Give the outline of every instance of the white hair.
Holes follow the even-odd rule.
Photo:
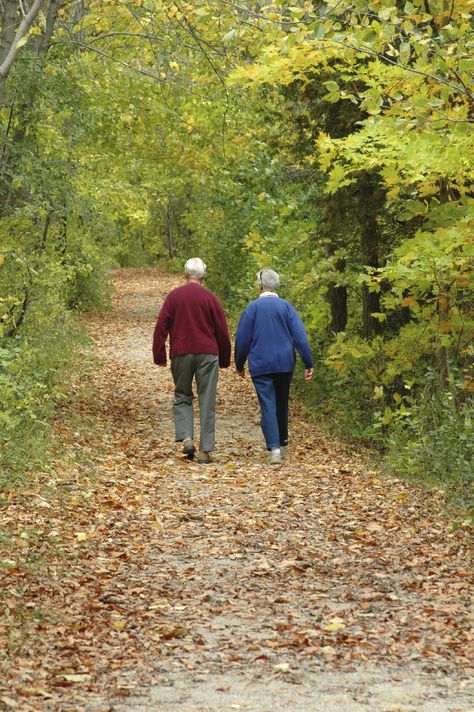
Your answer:
[[[278,273],[271,269],[262,269],[257,273],[257,277],[258,283],[264,290],[273,291],[280,286],[280,278]]]
[[[184,268],[185,274],[191,277],[199,279],[203,278],[206,272],[206,264],[198,257],[187,259]]]

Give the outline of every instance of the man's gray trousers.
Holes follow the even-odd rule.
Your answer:
[[[194,397],[192,387],[194,377],[195,379],[199,403],[200,425],[200,451],[209,452],[215,450],[215,413],[216,391],[219,369],[218,356],[210,354],[184,354],[171,358],[171,370],[175,386],[175,398],[173,406],[176,440],[181,441],[187,438],[194,438],[194,420],[193,401]]]

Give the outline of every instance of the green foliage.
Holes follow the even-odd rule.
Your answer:
[[[465,402],[473,385],[468,365],[472,354],[472,179],[472,133],[470,126],[474,96],[465,61],[469,53],[466,2],[449,9],[433,3],[390,6],[378,3],[327,3],[323,19],[312,17],[309,5],[296,16],[284,2],[267,6],[257,14],[262,26],[273,23],[267,41],[256,51],[254,63],[242,61],[232,75],[233,83],[250,88],[247,95],[263,118],[270,112],[251,97],[264,95],[272,104],[278,137],[268,124],[253,133],[273,147],[274,165],[287,166],[309,178],[298,179],[312,199],[299,195],[297,220],[288,219],[281,208],[294,190],[295,180],[283,185],[275,200],[274,185],[264,193],[273,215],[259,227],[250,232],[245,245],[257,262],[283,266],[290,278],[290,293],[320,345],[322,362],[314,407],[342,430],[389,449],[391,461],[396,462],[396,442],[402,446],[404,432],[408,443],[417,432],[419,468],[407,458],[411,470],[428,479],[429,464],[436,456],[437,430],[448,451],[463,453],[464,439],[449,447],[457,416],[438,406],[448,395]],[[439,454],[439,476],[454,489],[461,468],[459,458]],[[301,22],[290,37],[277,25],[289,15]],[[331,302],[338,289],[345,300]],[[309,241],[294,239],[307,233]],[[342,308],[342,320],[333,319]]]
[[[76,240],[69,234],[69,246],[58,254],[55,249],[47,246],[41,251],[37,247],[40,236],[33,232],[33,224],[27,232],[24,218],[13,217],[2,222],[2,228],[11,228],[15,223],[15,241],[11,240],[10,248],[2,257],[0,269],[0,399],[2,406],[0,413],[0,469],[3,474],[0,483],[2,487],[10,486],[15,478],[33,471],[47,461],[50,444],[49,434],[55,405],[62,396],[70,379],[84,369],[86,361],[84,352],[86,341],[78,328],[78,323],[71,309],[104,307],[103,269],[99,262],[99,255],[84,235],[79,234]],[[3,241],[6,246],[9,242],[7,231]]]
[[[198,195],[189,200],[182,221],[189,231],[188,254],[199,254],[208,266],[207,286],[218,293],[229,308],[235,311],[244,303],[245,297],[241,289],[242,276],[245,271],[247,259],[243,249],[245,239],[247,203],[249,198],[242,189],[242,185],[227,175],[216,177],[216,185],[210,194],[207,189],[202,188]]]
[[[392,428],[388,440],[387,464],[391,472],[397,475],[438,486],[448,491],[454,504],[464,508],[474,508],[474,427],[472,399],[457,405],[453,395],[448,392],[440,394],[424,394],[422,398],[413,401],[409,416]]]
[[[454,446],[453,432],[465,429],[465,405],[453,410],[444,407],[450,396],[465,404],[471,391],[473,218],[472,41],[469,31],[469,0],[453,3],[330,0],[322,13],[309,3],[206,4],[94,0],[84,6],[63,6],[50,38],[43,22],[35,21],[5,82],[0,112],[3,139],[0,154],[0,283],[2,374],[5,390],[4,429],[23,434],[41,430],[67,365],[58,352],[73,353],[75,341],[69,326],[69,310],[95,308],[106,304],[105,275],[110,265],[139,265],[164,261],[180,271],[185,258],[198,253],[208,265],[209,283],[235,315],[255,293],[255,271],[269,265],[283,274],[282,294],[299,308],[319,359],[311,405],[339,430],[387,449],[396,472],[407,469],[427,478],[430,467],[458,490],[464,440]],[[432,441],[444,442],[452,457],[437,454]]]
[[[76,320],[64,312],[54,295],[45,288],[36,293],[37,302],[27,322],[15,338],[0,340],[0,394],[2,405],[0,413],[0,489],[11,487],[18,478],[23,479],[37,468],[45,465],[49,456],[50,446],[50,432],[54,407],[64,392],[70,380],[85,368],[84,350],[87,342],[78,329]]]
[[[383,439],[379,431],[373,428],[374,418],[373,409],[368,407],[373,393],[370,388],[353,379],[341,377],[318,356],[318,352],[322,345],[317,345],[315,349],[316,353],[314,381],[309,388],[302,386],[301,382],[295,377],[293,388],[309,409],[315,422],[319,427],[323,427],[330,432],[351,442],[361,442],[370,447],[377,449],[383,449]]]

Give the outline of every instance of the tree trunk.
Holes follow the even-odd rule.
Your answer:
[[[67,214],[60,215],[59,224],[59,240],[58,251],[63,259],[67,251],[68,241],[68,223]]]
[[[64,3],[64,0],[51,0],[49,4],[46,19],[46,21],[43,33],[38,38],[36,48],[38,55],[45,54],[49,48],[51,43],[52,37],[58,17],[59,10]]]
[[[326,298],[329,304],[331,313],[331,321],[328,327],[328,333],[335,334],[344,331],[347,323],[347,287],[336,282],[330,282],[327,289]],[[339,246],[336,235],[340,229],[340,224],[341,214],[344,209],[340,197],[337,193],[330,198],[325,211],[328,229],[329,241],[326,246],[326,254],[328,258],[334,256]],[[342,257],[336,260],[335,266],[336,270],[342,274],[345,272],[346,262]]]
[[[0,98],[3,94],[6,80],[16,60],[18,53],[29,30],[35,21],[41,7],[42,0],[34,0],[30,8],[24,15],[18,12],[20,5],[12,0],[7,0],[7,5],[5,8],[5,21],[0,34]]]
[[[363,174],[359,181],[359,195],[358,218],[361,230],[360,245],[362,262],[364,266],[375,268],[379,267],[379,256],[380,232],[377,221],[377,216],[380,208],[383,203],[383,194],[380,188],[378,178],[369,174]],[[364,338],[370,338],[374,335],[381,333],[382,329],[381,322],[371,314],[380,312],[380,296],[378,292],[371,292],[366,284],[362,284],[362,327]]]
[[[172,218],[171,205],[170,200],[168,200],[166,210],[167,236],[168,234],[168,249],[169,257],[173,259],[174,253],[173,239],[172,226]]]
[[[438,330],[441,337],[450,332],[451,328],[449,312],[449,294],[443,280],[440,286],[440,292],[438,300]],[[448,386],[450,373],[449,364],[449,354],[447,345],[441,342],[438,350],[439,370],[439,379],[441,388],[445,390]]]
[[[333,283],[330,283],[327,292],[327,298],[330,305],[331,315],[331,321],[328,329],[330,333],[335,334],[345,330],[347,322],[347,287]],[[345,260],[341,259],[336,262],[336,269],[342,273],[345,271]]]
[[[448,386],[450,373],[449,366],[449,355],[448,346],[442,342],[443,335],[449,334],[451,330],[449,288],[442,273],[438,274],[438,286],[439,290],[438,303],[438,333],[440,337],[440,343],[438,351],[438,369],[440,386],[445,390]],[[449,182],[446,178],[439,179],[439,195],[440,203],[446,203],[450,201],[451,193]]]
[[[48,234],[51,223],[53,212],[49,211],[46,216],[43,231],[42,236],[39,247],[39,251],[41,252],[45,250],[47,242]]]
[[[1,21],[0,44],[0,66],[4,62],[12,45],[15,36],[18,19],[18,15],[19,5],[17,0],[3,0],[3,9]]]
[[[0,218],[4,216],[10,204],[15,201],[15,194],[11,186],[15,170],[14,159],[6,144],[14,116],[12,142],[19,147],[24,141],[26,130],[30,125],[30,114],[38,93],[38,78],[41,74],[37,72],[32,74],[28,82],[28,92],[23,85],[24,98],[22,102],[15,104],[15,98],[7,100],[11,108],[2,151],[1,162],[0,191]],[[21,18],[18,0],[5,0],[2,27],[0,34],[0,65],[11,63],[6,74],[0,73],[0,100],[6,79],[16,57],[8,59],[21,25],[29,17],[29,27],[33,24],[37,13],[31,13],[37,5],[36,0],[26,18]],[[64,4],[64,0],[52,0],[46,5],[47,9],[46,21],[44,32],[36,39],[32,37],[29,41],[29,46],[40,56],[45,55],[50,45],[60,8]]]

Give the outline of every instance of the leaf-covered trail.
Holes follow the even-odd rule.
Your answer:
[[[88,319],[100,362],[87,397],[72,396],[58,424],[58,434],[70,454],[56,472],[28,494],[12,493],[2,516],[17,538],[18,554],[4,583],[6,608],[0,623],[0,643],[9,653],[0,659],[0,700],[6,708],[29,710],[155,710],[161,712],[273,711],[453,711],[474,709],[468,681],[471,652],[467,536],[453,531],[435,503],[411,485],[379,477],[358,454],[351,453],[294,414],[291,423],[291,456],[282,467],[267,466],[262,445],[256,400],[250,382],[238,379],[232,369],[221,371],[218,401],[218,451],[211,467],[184,461],[173,440],[171,405],[173,389],[170,371],[151,364],[150,345],[154,321],[164,294],[180,280],[150,269],[117,271],[113,312]]]

